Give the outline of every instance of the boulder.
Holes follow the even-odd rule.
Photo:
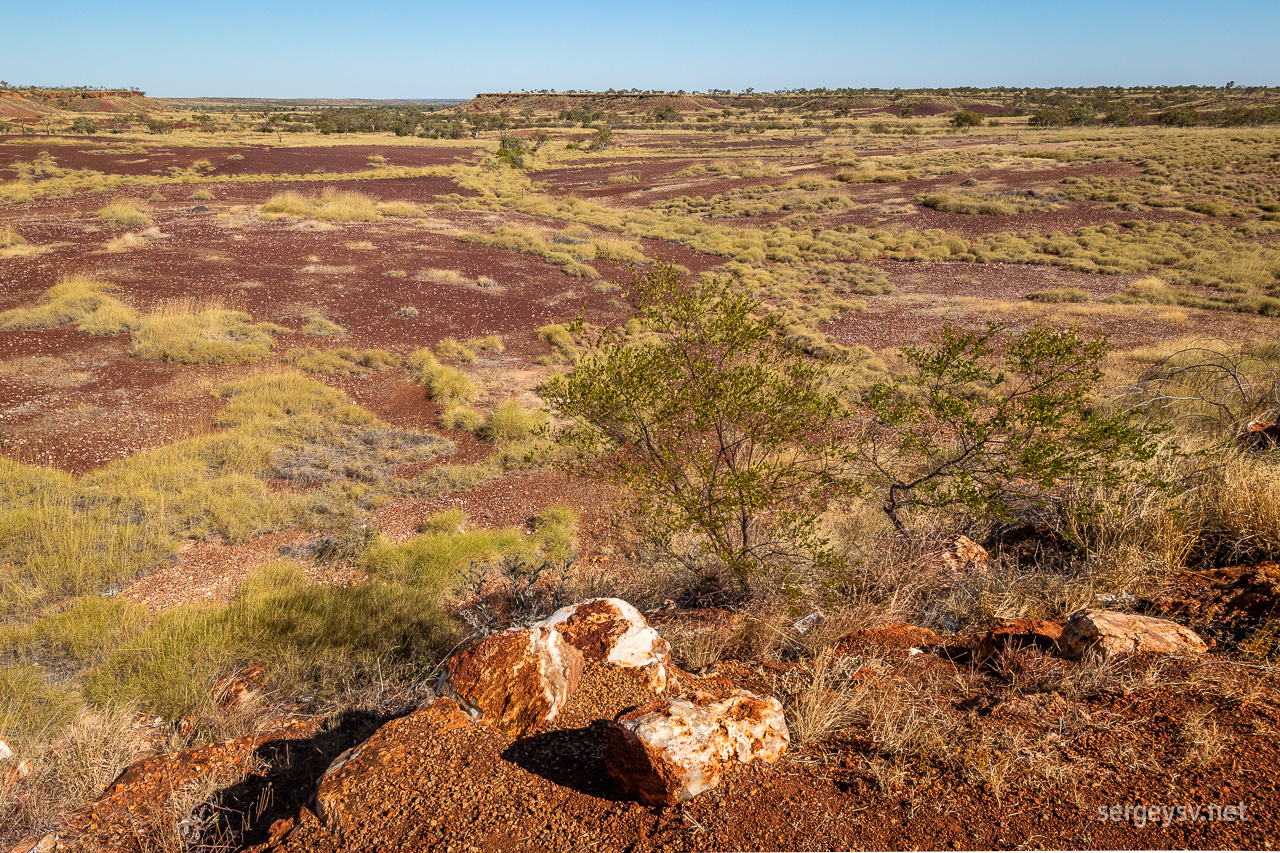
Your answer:
[[[217,681],[214,688],[214,697],[219,708],[232,711],[244,709],[253,704],[259,697],[263,689],[266,677],[265,665],[261,663],[252,663],[236,671],[226,674]]]
[[[637,609],[625,601],[615,598],[598,598],[562,608],[538,625],[560,633],[569,645],[580,651],[586,660],[601,661],[621,667],[641,670],[652,688],[661,693],[679,682],[670,658],[670,645],[648,623]]]
[[[982,663],[999,655],[1023,648],[1034,647],[1046,652],[1055,651],[1063,631],[1062,627],[1051,621],[1020,618],[995,626],[979,642],[974,654],[975,659]]]
[[[1097,609],[1084,609],[1071,614],[1068,618],[1058,642],[1062,652],[1069,657],[1078,658],[1095,651],[1105,657],[1144,652],[1185,655],[1199,655],[1208,650],[1204,641],[1192,631],[1172,621],[1151,617]]]
[[[1280,444],[1280,425],[1271,422],[1253,421],[1248,424],[1236,439],[1237,444],[1241,449],[1253,451],[1266,451]]]
[[[656,700],[620,715],[606,730],[605,769],[626,797],[648,805],[674,805],[718,785],[724,774],[734,763],[775,762],[785,753],[790,741],[780,701],[739,690],[728,698],[717,702],[705,696]]]
[[[944,541],[941,553],[941,562],[948,569],[954,572],[976,569],[983,572],[991,561],[991,557],[984,547],[962,534],[950,537]]]
[[[511,629],[491,635],[476,645],[452,656],[447,660],[437,688],[437,694],[454,700],[474,718],[487,721],[513,736],[520,736],[540,724],[555,719],[578,684],[584,660],[582,653],[566,641],[559,630],[539,625],[524,629]]]

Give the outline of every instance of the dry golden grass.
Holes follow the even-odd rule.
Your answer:
[[[402,217],[418,217],[423,213],[418,206],[402,201],[378,202],[359,192],[325,187],[318,196],[305,195],[296,191],[286,191],[275,195],[262,206],[262,219],[291,218],[312,219],[328,222],[378,222],[385,216]]]
[[[44,293],[39,303],[34,307],[13,309],[0,313],[0,329],[39,329],[74,323],[82,333],[98,335],[111,335],[124,333],[138,328],[141,322],[135,310],[106,294],[115,286],[84,276],[71,276],[64,279]]]
[[[248,314],[226,309],[216,300],[200,303],[189,299],[170,304],[143,318],[133,337],[130,354],[142,360],[173,362],[189,364],[237,364],[256,361],[266,356],[274,346],[274,336],[287,331],[270,323],[254,323]]]
[[[142,207],[140,202],[133,200],[119,200],[99,209],[96,215],[113,226],[134,227],[152,224],[152,219]]]
[[[416,280],[469,288],[497,295],[505,292],[506,288],[489,277],[483,276],[473,279],[456,270],[432,268],[421,272],[415,276]]]

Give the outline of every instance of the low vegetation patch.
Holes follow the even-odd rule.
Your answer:
[[[473,380],[461,371],[440,363],[434,353],[429,349],[423,348],[412,353],[405,362],[415,372],[417,381],[426,388],[433,401],[449,405],[460,405],[472,401],[476,396],[478,391]]]
[[[384,216],[416,216],[422,213],[418,207],[407,202],[378,202],[359,192],[326,187],[319,195],[307,195],[294,191],[288,191],[276,194],[262,206],[263,219],[292,218],[313,219],[330,222],[377,222]]]
[[[82,276],[73,276],[65,279],[45,292],[37,305],[29,308],[18,308],[0,313],[0,329],[32,329],[47,328],[74,323],[81,332],[97,335],[113,335],[134,331],[140,327],[141,321],[135,310],[107,294],[114,289],[113,285]]]
[[[285,362],[300,370],[311,373],[346,375],[374,373],[398,367],[402,363],[398,357],[384,350],[374,349],[360,351],[347,348],[324,350],[307,347],[290,349],[284,356]]]
[[[329,337],[342,337],[346,335],[346,329],[342,326],[333,322],[320,314],[309,314],[304,317],[304,322],[301,330],[303,334],[314,336]]]
[[[130,354],[142,360],[171,362],[187,364],[238,364],[256,361],[266,356],[274,346],[274,337],[287,331],[281,327],[268,323],[254,323],[249,314],[224,308],[216,303],[201,305],[188,301],[173,304],[143,318],[133,336]]]
[[[153,220],[142,207],[140,202],[133,200],[119,200],[97,210],[97,215],[111,225],[123,227],[134,227],[150,225]]]
[[[421,281],[464,287],[498,295],[507,289],[491,278],[484,276],[472,279],[455,270],[437,269],[429,269],[419,273],[416,278]]]

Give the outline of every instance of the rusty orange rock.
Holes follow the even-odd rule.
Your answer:
[[[650,805],[675,805],[718,785],[726,771],[736,763],[747,764],[757,761],[772,763],[780,759],[790,744],[781,702],[739,689],[727,699],[712,702],[708,696],[656,700],[619,716],[606,730],[606,770],[626,797]]]
[[[578,684],[584,659],[582,653],[565,641],[560,632],[542,625],[524,629],[512,629],[491,635],[471,648],[455,654],[447,661],[437,689],[439,695],[453,699],[474,718],[489,722],[511,735],[520,736],[542,723],[554,720]]]

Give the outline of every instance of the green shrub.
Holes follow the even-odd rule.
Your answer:
[[[895,379],[875,384],[864,399],[873,419],[869,441],[858,446],[868,470],[867,482],[881,500],[884,512],[899,531],[906,531],[909,511],[920,509],[959,510],[974,518],[994,522],[1038,522],[1038,515],[1061,501],[1062,491],[1076,485],[1078,494],[1110,488],[1142,475],[1140,464],[1152,459],[1156,448],[1148,432],[1125,410],[1100,410],[1090,398],[1103,375],[1098,366],[1107,353],[1103,339],[1084,340],[1076,330],[1058,330],[1039,325],[1016,336],[991,323],[984,332],[966,332],[948,324],[932,336],[929,348],[903,347],[910,370]],[[1083,515],[1101,508],[1081,499],[1072,510]]]
[[[840,484],[841,452],[827,437],[845,415],[825,366],[785,347],[774,318],[755,319],[758,304],[718,278],[692,281],[670,265],[656,264],[647,274],[633,273],[630,290],[636,316],[647,332],[638,342],[623,330],[605,330],[568,375],[553,377],[540,391],[555,408],[581,425],[562,437],[600,464],[587,467],[636,493],[636,518],[657,543],[670,546],[675,535],[700,534],[702,552],[727,567],[745,588],[749,574],[775,566],[777,561],[827,563],[834,558],[814,523]]]

